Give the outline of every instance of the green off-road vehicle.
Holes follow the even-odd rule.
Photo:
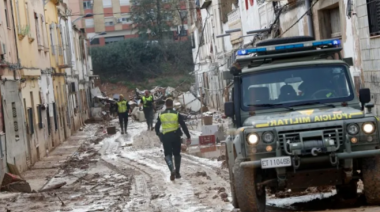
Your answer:
[[[239,50],[236,54],[237,58],[233,66],[228,73],[233,80],[232,101],[225,103],[225,114],[233,119],[235,128],[226,140],[227,161],[230,173],[232,197],[234,206],[244,212],[263,212],[266,207],[266,191],[276,192],[286,189],[297,191],[310,187],[329,186],[336,186],[337,192],[345,198],[354,198],[357,194],[357,182],[361,179],[364,184],[364,193],[368,204],[380,204],[380,163],[379,120],[371,111],[375,105],[370,104],[371,96],[369,89],[360,89],[357,94],[350,71],[352,64],[352,58],[341,58],[342,48],[338,39],[316,41],[310,37],[293,37],[269,40],[258,43],[255,48]]]

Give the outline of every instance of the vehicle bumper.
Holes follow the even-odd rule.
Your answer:
[[[345,152],[341,153],[335,153],[335,155],[339,160],[347,159],[362,158],[371,157],[375,156],[380,155],[380,150],[375,150],[357,151],[349,153]],[[327,161],[331,160],[329,156],[316,156],[318,157],[304,158],[300,158],[300,164],[307,164],[319,162]],[[250,161],[242,162],[239,167],[246,168],[261,168],[261,161],[259,160],[253,160],[255,161]]]

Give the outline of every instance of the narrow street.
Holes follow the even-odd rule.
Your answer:
[[[37,179],[29,176],[25,177],[35,191],[39,190],[39,193],[1,193],[0,198],[1,211],[74,211],[78,212],[91,211],[141,211],[154,212],[158,211],[179,212],[186,211],[190,212],[211,211],[234,211],[230,201],[230,193],[227,169],[221,169],[221,162],[213,161],[189,155],[183,153],[182,172],[182,179],[171,182],[162,155],[161,144],[153,131],[147,132],[145,123],[134,122],[129,125],[127,135],[116,134],[111,136],[106,135],[103,127],[98,124],[88,124],[83,131],[74,136],[77,142],[83,142],[75,152],[66,161],[58,160],[58,164],[54,164],[49,157],[55,158],[54,152],[43,162],[54,167],[60,167],[57,173],[50,176],[39,175]],[[328,198],[334,195],[330,193],[320,194],[316,193],[305,196],[277,199],[269,198],[267,211],[295,211],[295,207],[291,210],[290,204],[297,204],[304,211],[311,211],[315,208],[320,208],[321,203],[328,205],[332,202]],[[61,149],[69,149],[74,141],[70,138]],[[360,207],[360,211],[370,212],[379,210],[379,208],[368,208]],[[61,183],[67,183],[62,187],[54,190],[48,188]],[[38,179],[49,179],[44,185]],[[338,211],[359,211],[353,208]],[[110,124],[117,124],[116,120]],[[322,196],[325,200],[318,200]],[[41,191],[42,188],[48,191]]]

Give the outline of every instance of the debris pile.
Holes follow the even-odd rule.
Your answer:
[[[10,173],[6,173],[4,176],[3,181],[1,185],[1,189],[0,190],[3,191],[16,192],[31,193],[32,191],[30,186],[29,183],[20,177],[16,175],[14,175]]]

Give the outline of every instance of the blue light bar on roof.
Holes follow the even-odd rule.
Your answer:
[[[246,49],[238,50],[236,54],[238,56],[245,56],[256,53],[263,52],[271,52],[287,50],[292,49],[297,50],[295,49],[300,49],[310,47],[315,47],[334,46],[339,47],[341,43],[342,42],[338,39],[335,39],[331,40],[314,41],[310,42],[304,42],[281,45],[277,45],[262,47]]]

